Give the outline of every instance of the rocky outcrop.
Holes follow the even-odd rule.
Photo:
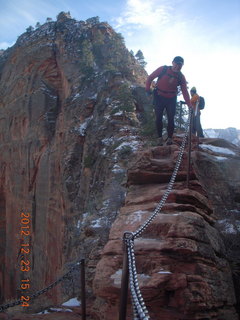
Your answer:
[[[229,144],[218,148],[210,145],[218,142],[205,139],[204,144],[200,145],[200,150],[192,152],[193,164],[190,171],[191,181],[188,189],[186,185],[186,154],[181,165],[173,188],[161,212],[144,232],[141,238],[135,239],[135,254],[140,288],[151,318],[165,320],[194,319],[237,320],[238,316],[234,306],[236,301],[231,269],[226,257],[226,250],[221,236],[215,224],[218,213],[217,207],[223,204],[216,201],[219,196],[215,189],[217,185],[222,189],[219,184],[231,171],[233,162],[236,163],[236,182],[239,181],[239,149]],[[125,231],[135,232],[152,214],[167,188],[167,182],[173,171],[179,149],[177,145],[169,147],[157,147],[141,153],[135,163],[128,171],[128,179],[129,188],[124,206],[111,228],[109,239],[102,253],[102,258],[98,264],[94,281],[94,291],[99,298],[94,306],[102,310],[100,318],[96,315],[96,319],[117,319],[120,292],[122,269],[122,239]],[[210,168],[221,164],[227,170],[222,177]],[[129,305],[128,311],[130,320],[131,309]]]

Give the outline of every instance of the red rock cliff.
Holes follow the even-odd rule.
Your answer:
[[[15,45],[2,54],[0,66],[1,83],[0,114],[0,171],[0,210],[1,232],[0,271],[1,301],[16,299],[20,293],[20,280],[25,276],[31,279],[31,292],[33,293],[51,283],[64,273],[67,263],[77,260],[83,254],[91,261],[92,269],[98,260],[99,250],[106,241],[109,228],[124,198],[125,189],[121,184],[124,178],[127,164],[126,156],[132,153],[134,139],[136,148],[142,144],[136,133],[138,127],[132,86],[143,85],[146,73],[126,49],[121,38],[107,23],[76,21],[65,15],[59,15],[57,22],[49,22],[34,31],[28,31],[20,37]],[[35,306],[43,306],[63,301],[65,295],[71,295],[72,285],[65,282],[63,290],[60,286],[39,299]],[[27,241],[29,248],[30,271],[26,273],[22,272],[20,266],[22,260],[21,245],[23,241]],[[29,237],[21,237],[21,212],[31,214],[31,228]],[[129,98],[128,106],[124,105],[125,95]],[[91,271],[88,276],[91,285]]]

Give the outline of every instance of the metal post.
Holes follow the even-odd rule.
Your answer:
[[[82,320],[86,320],[86,300],[85,283],[85,261],[83,258],[81,261],[81,298],[82,314]]]
[[[123,256],[123,265],[121,283],[121,292],[120,299],[119,316],[119,320],[126,320],[127,307],[128,291],[129,274],[128,263],[128,258],[127,245],[125,241],[126,238],[129,233],[130,232],[125,232],[123,238],[123,251],[124,249]]]
[[[193,111],[192,110],[188,111],[190,112],[190,124],[189,128],[188,143],[188,157],[187,174],[187,188],[189,188],[190,172],[191,156],[191,146],[192,130],[193,115]]]
[[[182,104],[183,104],[181,100],[180,103],[180,122],[179,120],[180,124],[179,125],[181,131],[182,119]]]

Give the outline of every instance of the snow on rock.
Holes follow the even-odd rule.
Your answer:
[[[76,307],[81,305],[81,304],[78,300],[77,298],[71,298],[71,299],[62,304],[62,306],[67,307]]]
[[[172,274],[172,272],[164,270],[161,270],[157,273],[160,274]]]
[[[122,168],[117,164],[115,164],[112,170],[112,172],[117,174],[120,173],[124,173],[125,171],[126,170]]]
[[[229,234],[236,234],[240,232],[240,223],[239,221],[235,221],[233,224],[232,219],[230,222],[229,219],[222,219],[224,220],[219,220],[218,223],[224,228],[223,232]]]
[[[137,223],[141,222],[143,218],[143,215],[149,214],[148,213],[147,211],[139,210],[132,213],[132,214],[126,217],[126,221],[128,225],[135,225]]]
[[[121,285],[122,269],[117,270],[113,275],[112,274],[110,278],[114,280],[114,284],[115,286],[120,288],[121,286]]]
[[[215,156],[215,159],[218,161],[224,161],[228,159],[229,158],[219,156]]]
[[[75,100],[81,96],[80,93],[78,93],[74,95],[72,100],[74,101]]]
[[[70,309],[67,309],[57,308],[50,308],[49,310],[52,312],[74,312]]]
[[[236,155],[236,153],[231,150],[227,148],[219,147],[211,145],[203,144],[202,144],[198,146],[200,147],[200,148],[204,150],[208,150],[213,152],[215,153],[229,155]]]
[[[93,116],[87,118],[86,117],[85,122],[82,123],[79,128],[76,129],[76,130],[80,135],[81,136],[85,136],[87,128],[90,122],[93,118]]]
[[[128,142],[124,142],[119,145],[115,150],[118,151],[123,149],[124,148],[128,147],[132,149],[132,151],[137,151],[140,144],[139,141],[130,141]]]

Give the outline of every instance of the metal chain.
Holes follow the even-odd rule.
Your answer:
[[[138,320],[147,320],[149,319],[148,312],[146,307],[142,296],[140,290],[137,277],[137,273],[135,257],[134,250],[134,239],[128,239],[126,240],[128,256],[129,266],[129,273],[130,289],[132,297],[133,305],[134,319]]]
[[[163,196],[161,200],[158,204],[152,215],[137,231],[133,233],[129,232],[130,233],[125,233],[125,240],[127,248],[128,261],[129,275],[129,279],[131,295],[132,299],[134,320],[146,320],[150,319],[149,314],[148,316],[148,311],[145,305],[144,300],[140,291],[139,285],[137,277],[137,271],[135,258],[134,247],[134,240],[142,234],[145,229],[146,229],[159,213],[164,205],[173,187],[181,162],[186,143],[191,120],[192,110],[190,110],[188,118],[186,125],[186,129],[180,149],[174,170],[170,180],[166,191]]]
[[[180,149],[174,170],[170,180],[168,184],[167,190],[165,192],[161,200],[158,204],[151,217],[141,226],[139,228],[134,234],[133,232],[133,237],[136,238],[140,236],[155,218],[159,213],[164,205],[173,187],[182,159],[183,154],[187,139],[191,116],[191,111],[190,111],[186,126],[186,129]]]
[[[65,279],[76,269],[81,265],[82,261],[83,260],[79,260],[75,265],[71,267],[69,271],[67,272],[61,277],[47,287],[36,292],[36,293],[29,295],[30,299],[34,299],[42,294],[47,292],[51,289],[57,285]],[[0,307],[0,312],[2,312],[7,309],[21,304],[23,300],[19,299],[12,302],[6,303],[8,304],[2,305]]]

